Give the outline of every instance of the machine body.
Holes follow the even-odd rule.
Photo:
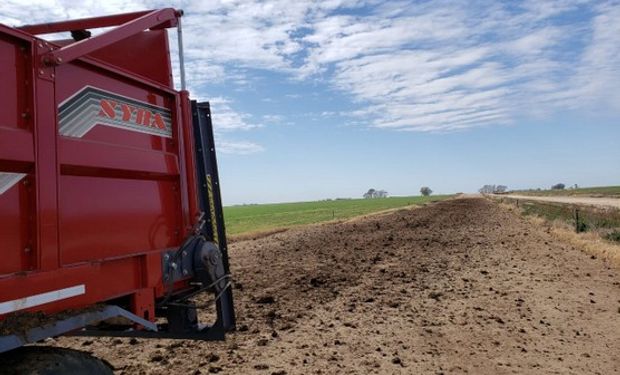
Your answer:
[[[174,89],[167,28],[178,26],[182,12],[172,8],[17,28],[0,25],[0,104],[0,231],[0,352],[43,338],[63,334],[220,339],[235,326],[227,247],[209,104],[192,102],[187,91]],[[216,321],[204,326],[196,320],[198,308],[212,308],[217,314]],[[46,41],[37,34],[69,32],[73,39]],[[46,316],[28,330],[10,329],[33,317]],[[115,316],[124,318],[126,325],[100,324]],[[113,27],[105,32],[91,37],[90,29]]]

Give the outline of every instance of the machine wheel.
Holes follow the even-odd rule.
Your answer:
[[[81,351],[63,348],[32,346],[28,346],[3,353],[0,357],[0,370],[1,374],[40,375],[82,374],[95,375],[113,375],[113,369],[108,363],[89,354]]]

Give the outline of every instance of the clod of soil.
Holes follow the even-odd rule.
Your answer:
[[[275,303],[275,298],[272,296],[265,296],[258,298],[256,301],[256,303],[261,304],[271,304]]]

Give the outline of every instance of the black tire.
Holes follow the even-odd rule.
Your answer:
[[[62,348],[33,346],[27,346],[4,353],[0,357],[0,374],[13,375],[46,375],[77,374],[100,375],[113,375],[113,369],[108,363],[87,353],[76,350]]]

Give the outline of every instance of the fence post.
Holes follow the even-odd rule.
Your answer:
[[[579,209],[577,208],[574,209],[575,215],[575,229],[576,233],[579,233],[580,231],[579,214]]]

